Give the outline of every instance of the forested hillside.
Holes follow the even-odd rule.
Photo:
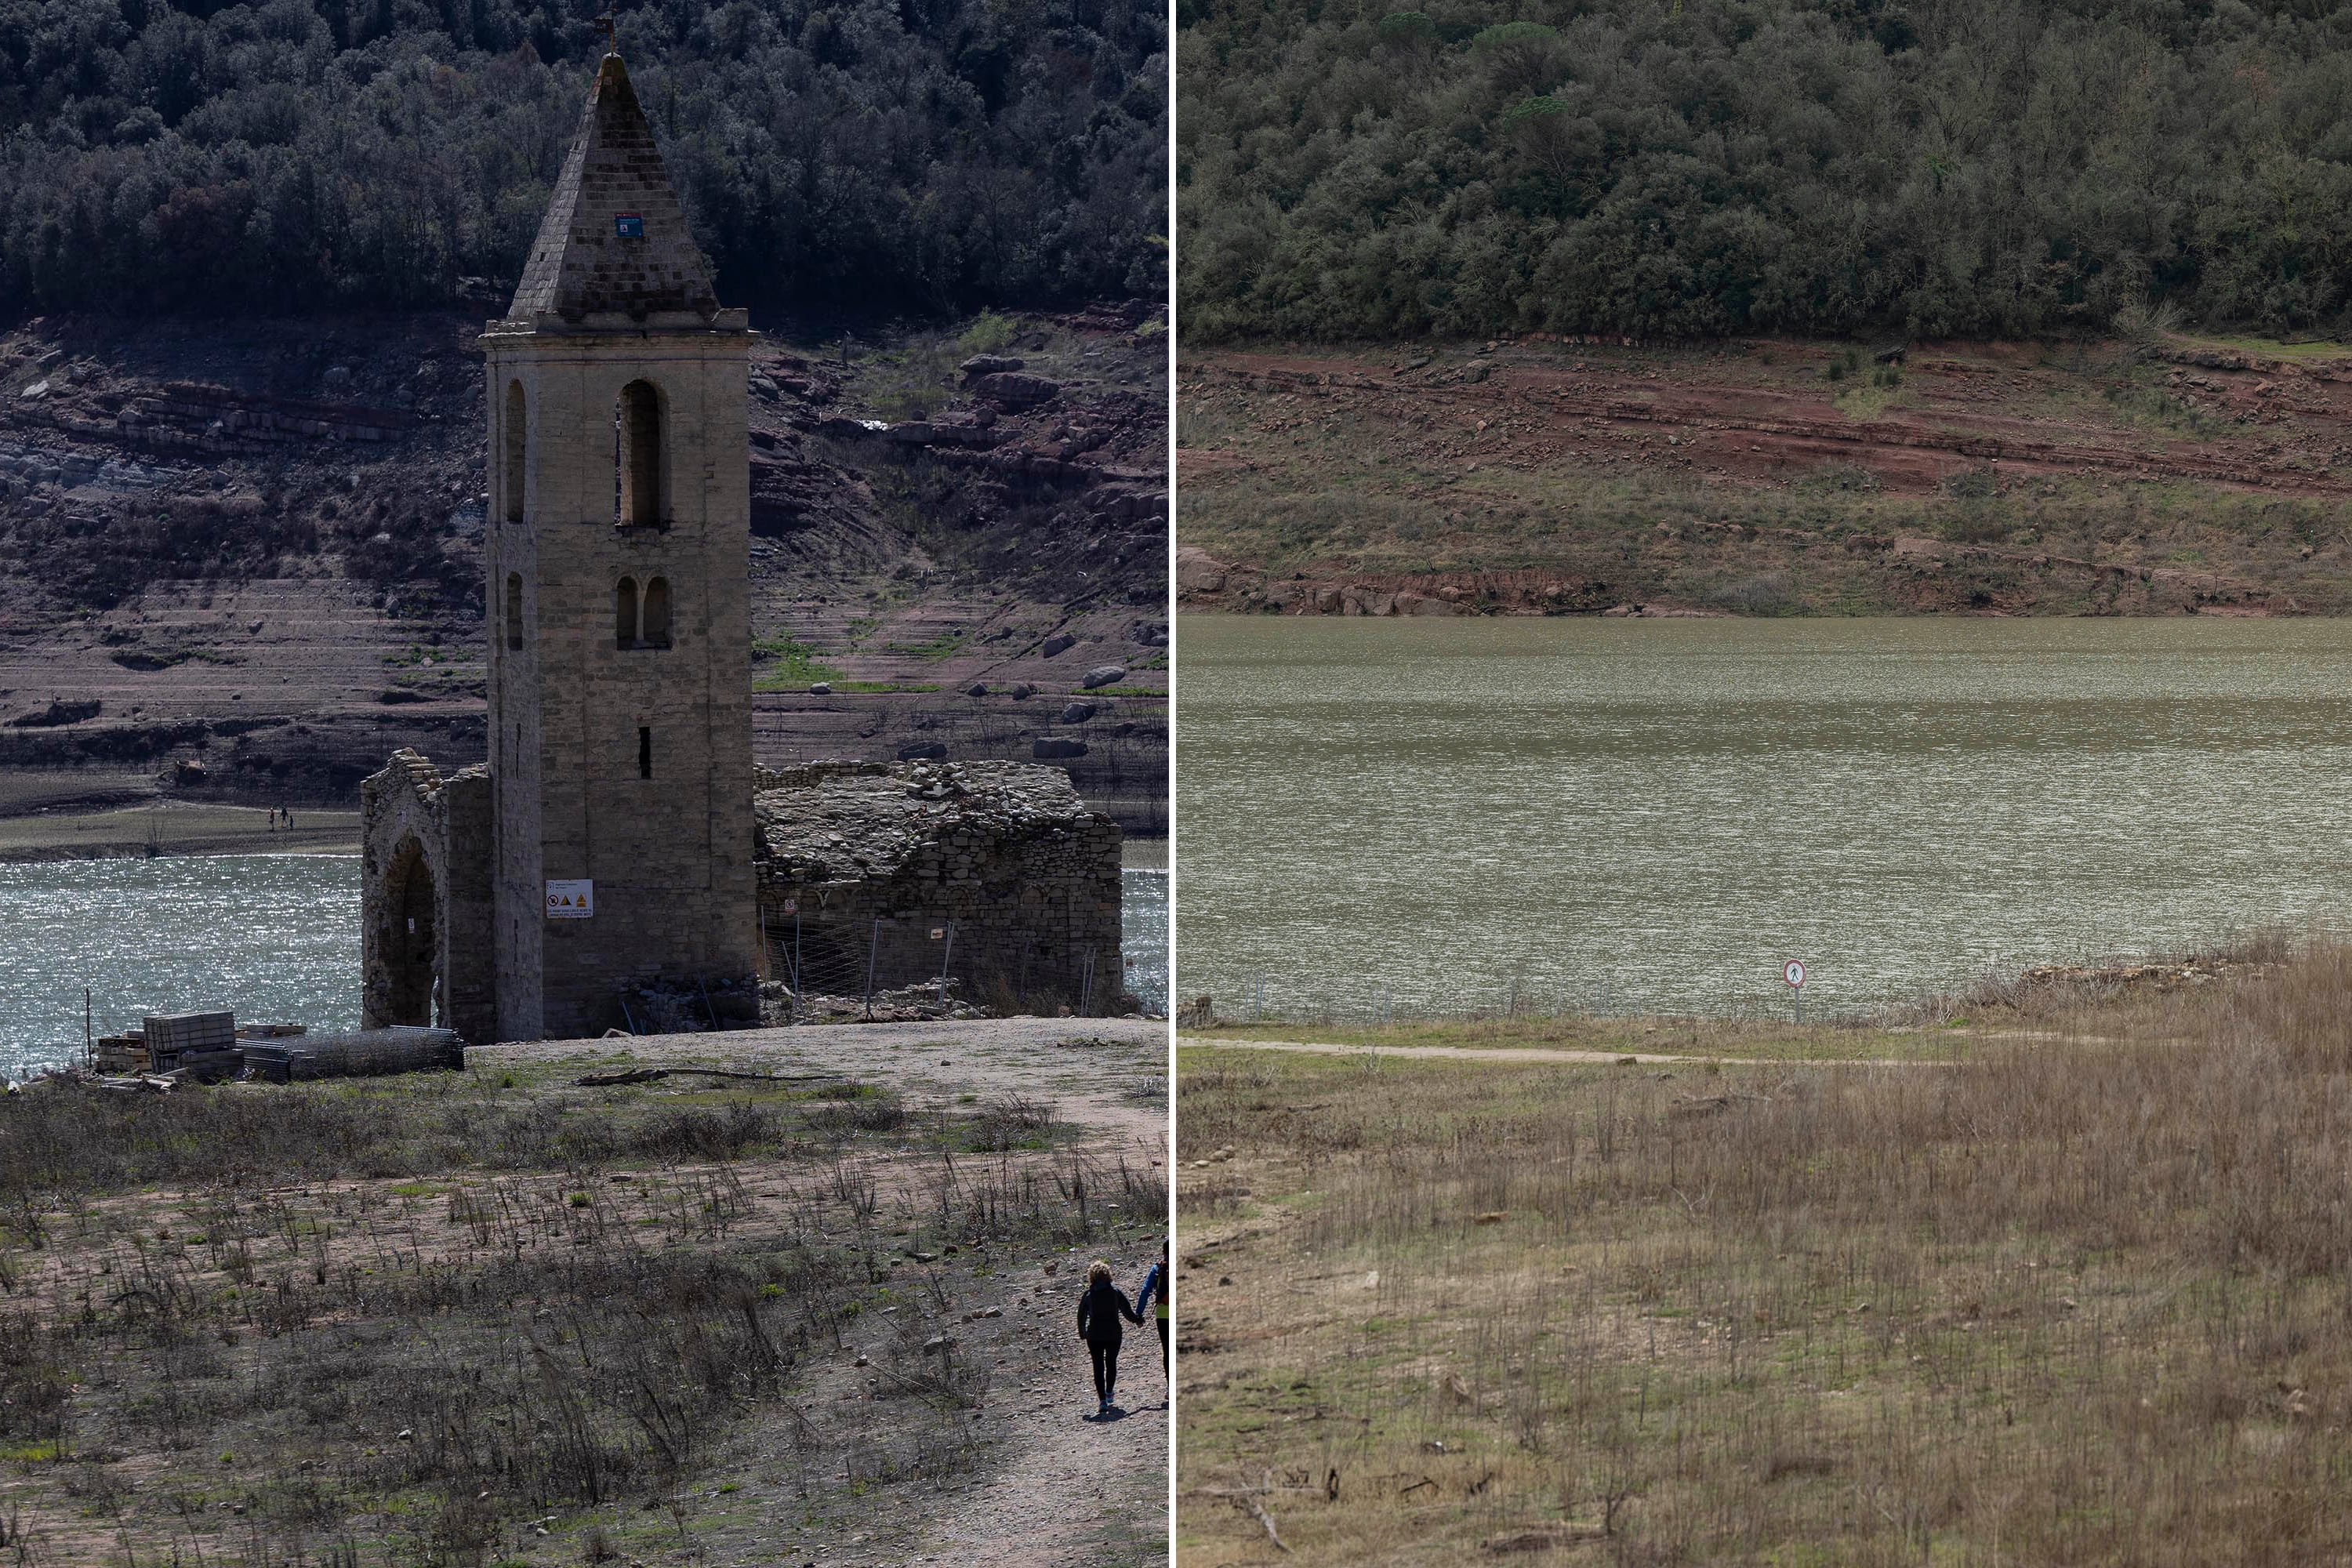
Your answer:
[[[520,268],[604,45],[593,0],[0,0],[0,321],[37,310],[285,310],[499,304]],[[903,319],[989,304],[1029,305],[1160,290],[1164,285],[1165,24],[1158,0],[664,0],[619,9],[619,39],[728,303]]]
[[[1181,0],[1178,41],[1180,231],[1183,324],[1199,340],[1484,335],[1516,328],[1683,338],[1747,331],[1945,337],[2047,334],[2169,318],[2283,332],[2352,328],[2352,12],[2283,0],[1535,0],[1393,10],[1396,0]]]

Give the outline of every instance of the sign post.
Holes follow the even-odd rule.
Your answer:
[[[1806,975],[1805,966],[1801,961],[1792,959],[1784,963],[1783,977],[1793,994],[1795,1023],[1801,1026],[1801,995]]]

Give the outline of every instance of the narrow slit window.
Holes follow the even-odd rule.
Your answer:
[[[617,647],[629,648],[636,646],[638,636],[638,597],[636,583],[630,577],[623,577],[617,585],[615,596],[615,639]]]
[[[505,598],[506,646],[510,650],[520,650],[523,646],[522,606],[522,583],[519,574],[509,574],[507,578]]]
[[[506,396],[504,424],[503,506],[506,521],[519,524],[524,520],[527,428],[525,395],[519,382],[510,382]]]
[[[641,380],[629,383],[621,392],[616,412],[617,463],[616,488],[618,522],[624,525],[657,525],[661,521],[661,489],[663,481],[662,418],[658,394],[651,383]]]
[[[638,766],[639,775],[642,780],[651,780],[653,776],[652,745],[650,727],[638,728]]]
[[[671,603],[669,587],[665,577],[657,577],[648,580],[644,595],[641,638],[644,645],[658,647],[668,647],[671,642]]]

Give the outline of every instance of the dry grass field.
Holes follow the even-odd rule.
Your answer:
[[[2320,943],[2218,963],[2203,984],[2042,986],[1971,1000],[1967,1053],[1895,1065],[1558,1064],[1271,1053],[1240,1045],[1189,1046],[1180,1054],[1180,1550],[1182,1565],[1384,1563],[2200,1563],[2344,1561],[2352,1545],[2352,949]]]
[[[1121,1563],[1163,1531],[1160,1369],[1138,1363],[1123,1386],[1129,1419],[1099,1427],[1070,1319],[1085,1261],[1110,1257],[1131,1289],[1165,1223],[1161,1037],[1038,1026],[1003,1042],[936,1026],[495,1048],[462,1073],[286,1087],[188,1088],[163,1098],[41,1084],[0,1100],[0,1565],[381,1568],[909,1562],[940,1552],[1019,1562],[988,1545],[1050,1521],[1057,1562]],[[618,1087],[578,1087],[582,1072],[656,1063],[808,1075],[788,1083],[684,1078]],[[1062,1475],[1075,1456],[1092,1462],[1083,1486]]]

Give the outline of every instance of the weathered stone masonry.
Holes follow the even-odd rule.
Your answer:
[[[491,792],[487,770],[476,765],[445,780],[429,760],[404,748],[362,784],[363,830],[362,1012],[371,1027],[386,1023],[431,1023],[438,1019],[471,1040],[496,1038],[491,947]]]
[[[1094,964],[1093,1011],[1110,1012],[1122,991],[1120,833],[1114,820],[1087,809],[1062,770],[1021,763],[822,763],[760,771],[756,807],[761,918],[781,975],[789,976],[796,923],[808,989],[856,995],[872,954],[879,986],[900,986],[939,973],[946,954],[932,931],[953,925],[952,970],[969,999],[1007,998],[1029,1006],[1079,1002],[1088,955]]]
[[[1000,763],[930,767],[822,763],[762,777],[755,830],[749,656],[748,318],[719,307],[620,59],[606,56],[509,315],[486,328],[490,506],[486,540],[489,763],[444,779],[425,756],[404,750],[362,784],[364,1024],[444,1024],[473,1041],[592,1037],[621,1022],[624,984],[748,990],[761,963],[762,903],[780,945],[800,912],[801,946],[814,973],[865,978],[871,956],[887,985],[937,974],[955,930],[953,971],[971,995],[1077,1003],[1090,978],[1094,1012],[1122,1005],[1118,828],[1085,807],[1060,770]]]
[[[444,952],[441,1013],[473,1039],[592,1036],[618,1020],[621,980],[751,981],[758,963],[750,808],[748,317],[719,306],[620,58],[606,56],[509,315],[487,326],[490,520],[485,550],[490,652],[486,839],[461,844],[454,833],[415,860],[387,852],[363,880],[368,928],[406,940],[414,864],[432,866],[436,889],[479,868],[491,887],[488,928],[474,950]],[[419,818],[413,837],[425,846],[434,829],[412,766],[397,760],[363,792],[372,840],[399,814]],[[370,991],[369,1024],[420,1022],[415,986],[389,983]],[[486,953],[490,1010],[457,1026],[457,995]],[[552,884],[591,892],[587,918],[555,918]]]

